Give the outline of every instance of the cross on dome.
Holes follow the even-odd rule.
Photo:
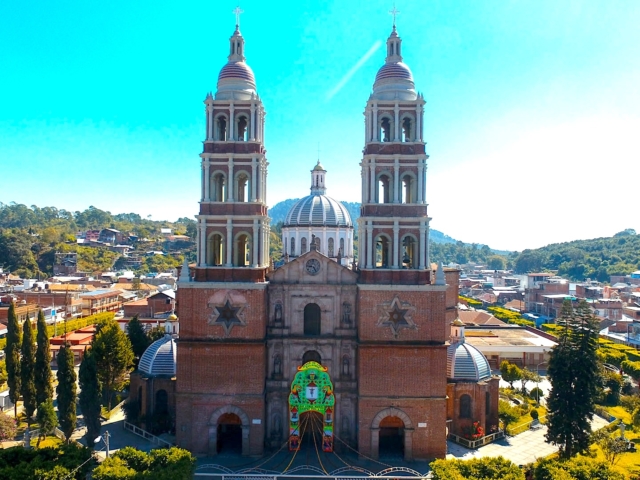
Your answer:
[[[240,25],[240,15],[245,12],[239,8],[241,7],[237,6],[236,7],[236,8],[231,12],[235,14],[236,18],[236,27],[239,27]]]
[[[394,5],[392,9],[388,12],[393,18],[393,26],[395,30],[396,22],[396,17],[400,12],[400,11],[396,9],[395,2]]]

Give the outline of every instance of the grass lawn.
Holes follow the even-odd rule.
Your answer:
[[[56,447],[60,446],[63,442],[58,437],[54,436],[46,436],[40,443],[39,448]],[[35,448],[38,440],[37,437],[31,439],[31,445]]]
[[[624,407],[620,406],[616,406],[614,407],[605,407],[608,412],[627,425],[633,424],[632,415]]]

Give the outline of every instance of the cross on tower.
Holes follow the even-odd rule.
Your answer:
[[[396,21],[396,17],[400,12],[400,11],[396,9],[395,2],[393,7],[388,13],[393,16],[393,27],[395,27]]]
[[[245,12],[239,8],[241,7],[237,6],[236,7],[232,12],[233,13],[236,15],[236,26],[239,27],[240,23],[240,15]]]

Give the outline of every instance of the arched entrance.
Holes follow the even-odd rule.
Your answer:
[[[333,452],[333,425],[335,401],[332,384],[326,368],[316,362],[310,361],[299,368],[292,382],[289,398],[289,422],[290,426],[289,447],[290,451],[299,450],[302,442],[306,442],[304,436],[316,441],[315,447],[327,452]],[[318,435],[318,439],[313,435]]]
[[[250,428],[249,419],[242,409],[234,406],[226,406],[217,409],[212,414],[209,421],[209,442],[208,455],[213,456],[222,453],[236,453],[244,455],[249,455],[249,436]]]
[[[304,365],[307,363],[311,362],[315,362],[319,364],[322,364],[321,356],[317,351],[313,350],[310,350],[305,352],[303,356],[302,363]]]
[[[233,413],[225,413],[219,418],[217,428],[217,445],[216,447],[217,453],[231,453],[242,454],[242,429],[240,417]]]
[[[312,450],[315,448],[320,449],[322,442],[322,435],[324,422],[324,418],[322,414],[316,411],[308,411],[300,414],[300,448]]]
[[[404,422],[399,418],[395,416],[390,416],[385,418],[380,422],[379,431],[379,456],[404,456]]]
[[[305,306],[304,311],[304,335],[317,336],[321,334],[321,310],[319,306],[314,303],[310,303]]]
[[[400,409],[391,407],[380,411],[374,418],[371,425],[371,458],[378,459],[380,454],[386,455],[390,453],[401,453],[405,461],[413,461],[412,445],[413,424],[407,414]]]

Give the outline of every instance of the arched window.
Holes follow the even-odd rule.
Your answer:
[[[389,268],[390,266],[389,261],[391,257],[390,252],[391,243],[389,238],[385,235],[381,235],[376,237],[375,246],[375,264],[376,268]]]
[[[318,352],[314,350],[310,350],[310,351],[305,352],[302,359],[302,365],[312,361],[317,363],[322,365],[322,361],[321,356]]]
[[[334,240],[333,238],[329,238],[328,241],[328,257],[333,257],[335,256],[334,251]]]
[[[321,334],[321,310],[319,306],[314,303],[310,303],[305,306],[304,311],[304,335],[317,336]]]
[[[316,251],[320,252],[321,250],[321,241],[319,237],[315,237],[315,239]]]
[[[216,117],[215,126],[215,140],[222,141],[227,141],[227,118],[223,115],[219,115],[221,116]]]
[[[378,203],[392,203],[392,179],[390,174],[384,173],[378,176]]]
[[[156,402],[155,409],[154,413],[161,414],[168,413],[168,395],[165,389],[161,389],[156,392]]]
[[[206,264],[212,266],[218,266],[223,265],[224,261],[224,237],[219,233],[214,233],[209,236],[206,261]]]
[[[412,118],[407,116],[403,118],[402,123],[402,142],[412,142],[414,137],[413,132],[413,122]]]
[[[236,176],[236,186],[235,184],[236,200],[238,202],[249,202],[249,175],[245,172],[239,172]]]
[[[402,267],[408,269],[413,268],[417,268],[416,247],[417,242],[415,238],[411,235],[406,235],[402,241]]]
[[[340,241],[340,248],[339,246],[342,256],[346,256],[345,247],[345,242],[344,238],[341,238]]]
[[[301,239],[301,243],[300,252],[301,255],[307,252],[307,239],[306,237],[302,237]]]
[[[471,398],[469,395],[465,394],[460,397],[460,406],[459,417],[462,418],[471,418]]]
[[[380,120],[380,131],[379,133],[381,142],[392,142],[392,122],[390,118],[386,117],[382,117]]]
[[[290,242],[290,255],[294,256],[295,254],[295,238],[293,237],[291,237]]]
[[[415,178],[413,175],[406,173],[402,178],[402,203],[408,204],[412,203],[416,203],[416,183]]]
[[[235,246],[235,266],[249,266],[251,263],[251,239],[248,234],[243,233],[238,235],[236,239]]]
[[[226,176],[221,172],[214,172],[211,176],[210,181],[209,196],[211,201],[220,202],[224,202],[226,198]]]
[[[248,141],[248,127],[249,123],[247,117],[244,115],[239,115],[237,118],[237,141]]]

